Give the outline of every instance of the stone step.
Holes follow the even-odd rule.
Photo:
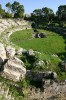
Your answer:
[[[19,67],[17,68],[14,66],[7,66],[4,70],[4,72],[7,68],[7,70],[16,71],[16,73],[21,73],[22,75],[25,71],[24,72],[24,67],[20,68]]]
[[[23,67],[25,66],[23,62],[19,59],[15,57],[14,59],[9,59],[5,67],[4,68],[4,72],[7,68],[8,69],[12,71],[16,71],[18,73],[25,74],[26,73],[26,69]]]
[[[4,76],[5,76],[9,79],[13,80],[17,80],[18,81],[21,75],[20,73],[12,70],[6,69],[4,71]]]

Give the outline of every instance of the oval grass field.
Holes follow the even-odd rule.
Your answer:
[[[51,32],[44,30],[38,30],[41,32],[45,33],[47,36],[47,38],[33,38],[33,36],[32,36],[34,32],[33,31],[32,29],[28,30],[27,28],[26,30],[18,31],[13,33],[10,37],[10,41],[17,45],[17,46],[27,49],[31,49],[46,53],[46,52],[49,53],[61,53],[65,52],[65,41],[63,37],[64,36],[61,36],[53,32]]]

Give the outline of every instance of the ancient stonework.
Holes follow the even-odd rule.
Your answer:
[[[2,46],[4,45],[0,43],[0,48],[1,46],[0,51],[0,71],[2,72],[0,72],[2,76],[4,76],[6,78],[10,79],[14,81],[19,81],[19,80],[24,78],[26,73],[25,65],[24,64],[20,59],[15,56],[15,48],[14,48],[10,46],[6,47],[6,50],[4,46]],[[6,56],[6,54],[7,54],[7,55]]]
[[[57,78],[57,74],[54,72],[49,71],[45,72],[38,71],[40,72],[36,71],[33,71],[27,70],[26,75],[26,79],[29,79],[35,81],[42,81],[42,79],[56,79]]]

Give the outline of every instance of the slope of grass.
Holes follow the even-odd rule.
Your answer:
[[[10,40],[17,45],[26,49],[30,49],[30,48],[34,50],[41,51],[39,52],[43,52],[47,53],[45,52],[52,53],[58,53],[65,52],[65,41],[62,36],[60,36],[57,34],[56,33],[43,30],[39,30],[42,32],[46,34],[47,34],[47,38],[32,38],[32,36],[33,30],[21,30],[23,31],[18,31],[11,35]]]

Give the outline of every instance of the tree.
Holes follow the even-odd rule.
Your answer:
[[[54,14],[53,10],[49,8],[45,7],[46,8],[42,8],[42,15],[46,21],[49,21],[49,18],[51,20],[53,18]]]
[[[66,5],[62,5],[58,7],[58,11],[56,13],[58,17],[59,20],[61,21],[65,21],[66,19]]]
[[[40,22],[41,24],[42,17],[41,19],[42,15],[42,10],[40,9],[36,9],[32,12],[34,13],[31,13],[31,20],[35,22],[36,22],[37,25],[37,27]]]
[[[1,4],[0,5],[0,17],[4,17],[5,15],[5,10],[3,10]]]
[[[17,17],[22,18],[24,15],[24,6],[23,5],[19,5],[17,12],[15,13],[15,17]]]
[[[48,24],[48,23],[53,21],[54,17],[54,13],[52,9],[45,7],[41,9],[36,9],[32,12],[34,13],[31,13],[31,20],[35,22],[38,28],[38,26],[43,26]]]
[[[12,5],[11,10],[12,8],[12,13],[14,13],[14,17],[21,18],[24,16],[24,6],[22,5],[20,5],[20,3],[16,1],[14,1],[14,3]]]
[[[37,16],[41,16],[42,12],[41,9],[36,9],[33,11],[33,15]]]
[[[9,1],[5,6],[7,7],[8,11],[9,15],[11,10],[11,5]]]

